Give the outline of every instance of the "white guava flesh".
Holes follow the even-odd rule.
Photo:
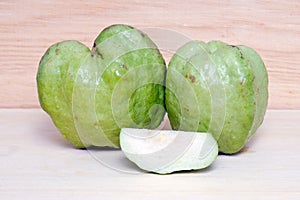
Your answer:
[[[127,158],[133,162],[139,167],[144,170],[161,174],[168,174],[176,171],[189,170],[195,170],[205,168],[212,164],[218,154],[218,144],[210,133],[191,132],[164,130],[151,130],[145,129],[123,128],[120,134],[120,142],[121,148]]]

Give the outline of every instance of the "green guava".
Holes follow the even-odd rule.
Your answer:
[[[103,30],[96,39],[92,50],[77,41],[65,41],[52,45],[46,52],[40,62],[37,77],[38,94],[41,106],[50,116],[62,135],[76,147],[83,148],[90,146],[104,146],[119,147],[119,139],[120,129],[124,127],[133,128],[156,128],[161,122],[165,114],[164,103],[164,85],[166,69],[165,62],[157,47],[146,34],[132,27],[125,25],[113,25]]]
[[[251,48],[244,46],[232,46],[219,41],[213,41],[206,43],[199,41],[191,41],[186,44],[177,50],[176,54],[172,58],[168,66],[168,70],[166,78],[166,98],[165,102],[168,115],[172,128],[176,130],[207,132],[211,132],[218,143],[220,152],[230,154],[238,152],[252,136],[261,124],[263,120],[267,105],[268,95],[268,78],[265,66],[259,55]]]

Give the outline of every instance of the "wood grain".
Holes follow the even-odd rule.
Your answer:
[[[245,200],[262,199],[278,199],[299,200],[300,192],[299,188],[300,176],[299,170],[300,166],[299,152],[300,148],[299,143],[300,137],[299,130],[300,111],[292,110],[288,111],[276,110],[268,110],[265,120],[262,126],[241,153],[231,156],[219,155],[211,167],[199,171],[176,173],[163,176],[140,171],[136,166],[129,162],[119,150],[98,149],[82,150],[75,149],[64,139],[51,122],[49,116],[39,109],[0,109],[0,139],[1,143],[0,150],[0,197],[4,200],[17,200],[27,198],[31,200],[75,199],[121,199],[137,199],[181,199],[209,199],[213,200],[220,199],[224,200],[241,199]]]
[[[59,41],[72,39],[80,41],[90,47],[98,33],[106,26],[116,23],[125,23],[140,28],[154,27],[172,30],[185,35],[190,38],[207,41],[212,40],[221,40],[233,44],[244,44],[252,47],[260,53],[267,67],[270,81],[269,92],[270,90],[269,108],[282,109],[300,109],[300,103],[300,1],[246,1],[234,0],[196,1],[188,0],[182,1],[178,0],[170,1],[163,0],[141,1],[118,0],[104,1],[88,1],[29,0],[1,0],[0,6],[0,107],[39,107],[37,95],[35,78],[39,61],[48,46]]]

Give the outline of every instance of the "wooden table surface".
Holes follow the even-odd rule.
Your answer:
[[[220,40],[233,44],[243,44],[254,48],[262,57],[269,72],[270,84],[269,89],[270,93],[269,108],[276,109],[300,109],[300,74],[299,70],[300,62],[300,0],[285,1],[253,0],[172,0],[92,0],[88,1],[76,0],[0,0],[0,107],[9,108],[23,107],[30,108],[39,106],[37,97],[35,76],[40,59],[48,47],[54,43],[64,40],[77,40],[91,47],[95,38],[103,28],[112,24],[119,23],[129,24],[137,28],[142,29],[151,27],[172,30],[193,39],[206,41],[213,40]],[[167,60],[171,55],[163,54]]]
[[[183,1],[151,0],[93,0],[89,1],[75,0],[0,0],[0,180],[0,199],[123,199],[263,199],[300,199],[300,142],[300,109],[300,1],[238,0],[187,0]],[[229,156],[221,155],[210,168],[190,173],[176,173],[164,176],[142,172],[125,159],[121,151],[104,149],[78,150],[73,148],[58,132],[47,115],[39,109],[21,109],[23,108],[39,108],[35,78],[40,58],[51,44],[64,40],[77,40],[91,47],[95,38],[104,27],[118,23],[128,24],[143,30],[150,28],[172,31],[188,38],[206,41],[219,40],[232,44],[243,44],[252,47],[262,56],[269,74],[269,109],[292,109],[290,110],[268,110],[264,123],[257,133],[240,154]],[[174,51],[159,45],[167,61]],[[168,43],[173,44],[169,37],[161,37]]]
[[[64,139],[53,125],[48,115],[39,109],[0,109],[0,199],[28,199],[32,200],[39,199],[145,199],[260,199],[286,199],[291,200],[300,198],[300,155],[300,136],[299,132],[300,110],[268,110],[264,123],[253,138],[239,154],[230,156],[220,155],[211,167],[200,171],[176,173],[168,175],[159,175],[143,172],[139,170],[125,158],[119,150],[96,149],[90,150],[81,150],[75,149]]]

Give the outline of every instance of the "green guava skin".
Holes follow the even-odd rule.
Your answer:
[[[262,123],[267,106],[268,92],[268,78],[266,69],[262,60],[258,54],[251,48],[244,46],[232,46],[219,41],[213,41],[206,43],[199,41],[191,41],[180,48],[172,58],[168,66],[168,70],[166,78],[166,107],[171,125],[173,129],[178,130],[205,132],[211,132],[218,142],[219,152],[230,154],[240,151],[245,144],[251,137]]]
[[[102,146],[119,147],[119,137],[120,129],[124,127],[155,128],[162,122],[165,113],[164,102],[164,85],[166,70],[165,62],[156,46],[147,35],[132,27],[125,25],[113,25],[103,30],[97,38],[92,51],[84,45],[76,41],[65,41],[52,45],[46,52],[40,62],[37,77],[38,93],[41,106],[51,117],[54,123],[65,138],[78,148],[85,148],[89,146]]]

